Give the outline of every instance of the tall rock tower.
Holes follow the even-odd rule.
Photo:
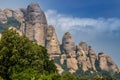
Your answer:
[[[50,59],[54,59],[54,58],[59,56],[61,52],[60,51],[60,45],[59,41],[57,37],[57,35],[53,26],[51,25],[47,28],[46,41],[46,48],[47,48]]]
[[[40,45],[45,46],[45,37],[46,33],[45,35],[47,26],[47,21],[44,13],[38,4],[34,3],[30,3],[32,4],[28,5],[27,10],[26,24],[25,31],[26,36],[31,40],[35,42]]]
[[[67,59],[66,58],[67,68],[69,68],[69,72],[72,73],[77,72],[75,71],[79,69],[78,68],[76,56],[76,46],[70,33],[68,32],[66,32],[63,37],[62,42],[63,52],[65,52]]]

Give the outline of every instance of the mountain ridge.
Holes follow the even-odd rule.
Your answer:
[[[7,23],[8,20],[7,19],[8,17],[12,17],[14,18],[21,23],[19,31],[22,33],[20,34],[26,35],[29,39],[38,44],[46,47],[47,48],[50,59],[54,59],[55,61],[57,67],[60,74],[61,74],[65,71],[66,68],[68,72],[73,73],[75,73],[80,67],[84,72],[89,71],[92,73],[97,72],[100,70],[98,69],[105,71],[113,71],[114,73],[118,73],[120,72],[118,67],[114,61],[113,62],[112,58],[103,52],[101,52],[97,55],[94,50],[93,50],[91,46],[90,46],[85,42],[80,42],[79,45],[76,45],[71,35],[71,33],[67,32],[63,35],[62,43],[61,45],[58,39],[57,35],[53,26],[52,25],[48,25],[47,22],[46,17],[44,13],[40,7],[37,3],[32,3],[26,8],[20,8],[16,10],[15,11],[10,9],[0,10],[0,23],[3,24]],[[58,63],[55,59],[58,58]],[[96,64],[98,64],[97,66],[96,68]],[[65,67],[62,66],[66,65],[65,66]],[[99,68],[99,69],[97,68],[98,66]],[[14,27],[16,27],[15,25]]]

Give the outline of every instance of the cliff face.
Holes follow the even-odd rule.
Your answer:
[[[51,25],[47,28],[46,39],[46,48],[47,48],[50,59],[54,59],[54,57],[59,57],[61,53],[60,50],[60,44],[55,31],[54,27]]]
[[[119,73],[117,72],[119,72],[119,68],[118,67],[114,62],[111,57],[104,53],[105,52],[100,52],[98,55],[99,67],[100,65],[101,70],[106,71],[111,71]]]
[[[12,17],[14,18],[21,23],[20,28],[19,30],[16,29],[12,27],[11,28],[15,29],[20,35],[24,34],[25,35],[31,40],[34,42],[35,42],[40,45],[44,46],[47,48],[50,59],[53,59],[58,58],[58,61],[56,62],[55,63],[59,72],[60,73],[61,73],[66,70],[67,70],[71,73],[75,73],[79,69],[85,72],[86,71],[94,72],[98,72],[97,66],[98,68],[99,66],[100,70],[107,71],[112,71],[116,73],[120,72],[118,67],[114,62],[111,57],[106,54],[103,52],[101,52],[97,55],[95,51],[93,50],[91,46],[90,46],[85,42],[80,42],[79,45],[76,46],[76,45],[72,37],[71,33],[67,32],[63,35],[62,42],[62,44],[61,45],[58,39],[57,35],[55,31],[55,29],[52,25],[48,26],[47,23],[46,17],[44,13],[38,4],[34,3],[32,3],[26,8],[20,8],[16,10],[15,11],[10,9],[0,10],[0,24],[4,24],[7,23],[8,20],[7,19],[8,17]],[[96,66],[96,61],[99,64],[97,65]],[[0,33],[0,37],[1,39],[1,35]]]
[[[46,34],[47,23],[46,18],[44,13],[41,9],[38,4],[34,3],[33,3],[29,5],[28,5],[27,9],[26,12],[27,10],[26,22],[25,33],[28,38],[33,41],[39,44],[40,45],[45,46],[45,34],[46,36],[45,32]]]

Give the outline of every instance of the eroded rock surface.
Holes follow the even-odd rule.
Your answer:
[[[47,28],[46,41],[46,47],[48,51],[48,53],[50,56],[50,58],[59,57],[61,53],[60,50],[60,44],[55,31],[54,27],[51,25]]]
[[[26,35],[29,39],[39,44],[40,45],[45,46],[45,37],[46,33],[47,23],[46,18],[44,13],[38,4],[34,3],[31,3],[27,8],[27,13],[26,28],[25,29]]]
[[[119,68],[118,67],[114,62],[111,57],[104,53],[105,52],[100,52],[98,55],[99,65],[101,69],[102,70],[107,71],[111,71],[119,73],[117,72],[119,72]]]

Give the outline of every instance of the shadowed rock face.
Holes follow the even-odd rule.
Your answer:
[[[0,23],[4,24],[7,23],[7,18],[4,12],[0,9]]]
[[[95,52],[90,45],[89,48],[88,53],[91,64],[92,67],[94,71],[96,71],[95,62],[97,60],[97,56]]]
[[[27,13],[26,26],[25,30],[26,34],[27,37],[31,40],[39,44],[40,45],[45,46],[45,37],[46,33],[47,23],[46,18],[44,13],[41,9],[38,4],[34,3],[31,3],[27,8]]]
[[[32,3],[27,7],[27,11],[28,15],[27,18],[29,23],[33,25],[37,23],[43,24],[47,24],[46,18],[44,13],[38,4],[34,3]]]
[[[19,8],[18,10],[17,8],[13,14],[13,17],[18,21],[21,23],[20,30],[24,35],[25,33],[25,29],[26,23],[25,22],[26,16],[25,18],[26,14],[26,9],[22,8]]]
[[[61,52],[60,51],[60,45],[54,28],[51,24],[47,29],[46,40],[46,47],[48,51],[48,53],[50,56],[50,58],[53,58],[59,56]]]
[[[102,70],[107,71],[111,71],[119,73],[117,72],[119,72],[119,68],[118,67],[114,62],[111,57],[107,55],[103,52],[100,52],[98,55],[99,65],[101,69]]]

